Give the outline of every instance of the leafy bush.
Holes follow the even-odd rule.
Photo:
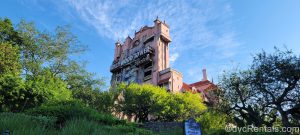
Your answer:
[[[58,101],[71,100],[72,96],[72,92],[67,88],[67,84],[61,78],[53,76],[53,74],[50,70],[50,69],[45,68],[39,73],[40,74],[35,76],[27,75],[26,79],[26,83],[25,83],[28,90],[29,91],[33,93],[34,93],[35,97],[31,97],[39,101],[39,103],[44,103],[50,101]]]
[[[231,135],[231,133],[227,132],[223,129],[210,129],[202,132],[206,135]]]
[[[42,105],[41,107],[29,110],[26,111],[27,114],[36,115],[36,116],[40,115],[45,116],[49,116],[56,117],[57,119],[57,126],[62,127],[64,123],[68,120],[70,120],[76,118],[85,118],[89,120],[93,120],[98,122],[102,124],[111,125],[126,124],[126,120],[120,120],[114,117],[110,114],[101,114],[96,111],[96,110],[86,107],[81,103],[77,101],[62,101],[58,102],[55,102]]]
[[[56,119],[52,117],[38,116],[31,116],[19,113],[0,113],[0,132],[2,132],[8,130],[13,134],[32,134],[37,135],[44,134],[48,134],[50,135],[54,133],[53,126],[56,120]]]
[[[131,85],[120,84],[116,87],[117,91],[123,91],[122,94],[123,98],[119,98],[117,106],[117,111],[129,115],[135,115],[140,122],[148,121],[148,115],[156,116],[153,120],[166,121],[176,121],[174,120],[180,121],[187,118],[192,117],[198,116],[206,110],[206,106],[202,102],[202,100],[199,94],[183,93],[175,93],[175,94],[167,92],[167,90],[163,88],[149,84],[145,84],[141,85],[133,83],[129,84]]]
[[[116,99],[114,93],[107,91],[94,90],[91,88],[87,88],[85,89],[84,88],[80,89],[72,90],[73,98],[77,100],[79,100],[87,106],[91,107],[91,108],[95,109],[99,112],[108,113],[112,113],[114,102]]]
[[[64,134],[94,134],[113,135],[131,135],[129,134],[136,135],[151,135],[152,133],[151,131],[142,129],[139,129],[135,127],[131,126],[122,125],[108,126],[99,125],[97,122],[86,120],[88,119],[74,119],[72,120],[67,122],[61,133]]]
[[[210,131],[210,130],[214,132],[218,131],[219,132],[223,132],[218,130],[221,129],[225,129],[227,117],[227,115],[216,111],[214,110],[208,110],[208,111],[204,113],[204,114],[197,118],[196,119],[201,125],[202,129],[206,132]]]
[[[17,112],[23,108],[26,96],[25,98],[25,96],[26,90],[23,82],[21,78],[15,75],[11,74],[0,74],[0,112],[9,112],[7,111]]]
[[[50,101],[54,101],[71,100],[71,91],[67,89],[66,83],[59,78],[51,76],[49,71],[45,71],[45,75],[39,75],[34,78],[27,77],[26,82],[19,76],[12,74],[0,74],[0,112],[21,112],[24,110],[38,106],[46,102]]]
[[[87,134],[100,135],[150,135],[153,133],[148,130],[136,128],[135,126],[131,125],[117,125],[111,126],[99,124],[97,121],[90,120],[83,118],[68,120],[63,128],[57,131],[53,126],[55,120],[51,117],[39,116],[32,116],[23,114],[13,113],[0,113],[0,133],[4,131],[9,130],[11,134],[16,134],[16,135],[20,134],[41,135],[41,134],[46,135],[83,135]]]

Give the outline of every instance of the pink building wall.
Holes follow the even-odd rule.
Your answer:
[[[128,81],[124,77],[130,76],[134,76],[135,80],[139,83],[150,83],[156,85],[168,85],[169,90],[176,92],[181,90],[182,84],[182,74],[174,70],[169,67],[169,48],[171,40],[169,30],[169,26],[164,22],[159,21],[157,18],[154,22],[154,26],[150,27],[146,26],[142,27],[139,31],[135,33],[135,37],[132,38],[128,37],[126,38],[124,43],[122,44],[118,42],[116,43],[115,48],[114,61],[111,70],[113,74],[111,83],[116,82]],[[151,76],[151,80],[145,80],[145,69],[140,65],[136,66],[130,65],[126,67],[118,66],[113,65],[117,65],[132,55],[142,49],[148,47],[146,46],[150,46],[154,50],[151,56],[152,63]],[[159,73],[164,70],[169,70],[163,74]],[[122,78],[119,81],[118,78]],[[129,68],[129,72],[128,69],[125,68]],[[135,74],[136,76],[132,75]]]

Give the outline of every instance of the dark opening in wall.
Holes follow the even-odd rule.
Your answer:
[[[144,46],[145,45],[148,43],[153,41],[154,40],[154,36],[153,36],[149,38],[144,42]]]
[[[151,77],[152,71],[150,70],[145,72],[144,73],[144,81],[146,81],[150,79],[151,79]]]
[[[145,70],[151,70],[152,66],[152,62],[148,62],[150,63],[145,64],[144,67]]]

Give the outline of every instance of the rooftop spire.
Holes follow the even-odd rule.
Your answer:
[[[115,44],[117,45],[121,45],[121,43],[119,39],[119,37],[117,41]]]
[[[202,81],[206,81],[207,79],[207,75],[205,67],[204,69],[202,69],[203,78]]]
[[[154,21],[155,24],[157,24],[161,22],[158,17],[158,15]]]

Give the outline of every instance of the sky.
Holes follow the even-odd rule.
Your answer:
[[[0,3],[0,18],[6,17],[12,20],[16,25],[21,19],[34,22],[37,27],[41,30],[53,32],[57,26],[70,25],[73,33],[77,36],[79,41],[88,47],[87,52],[79,56],[73,56],[74,59],[80,61],[87,61],[87,70],[96,74],[97,76],[105,78],[108,86],[111,75],[109,68],[112,63],[114,50],[114,44],[118,39],[124,40],[128,35],[132,37],[135,31],[146,25],[153,26],[153,21],[158,16],[160,20],[165,20],[170,27],[170,33],[172,40],[170,44],[170,59],[171,67],[177,70],[183,74],[184,82],[191,83],[202,80],[202,69],[206,68],[209,80],[213,79],[216,83],[224,71],[229,71],[237,68],[246,69],[251,64],[253,55],[257,54],[263,50],[267,52],[273,52],[275,47],[292,49],[295,54],[300,55],[300,0],[231,0],[134,0],[44,0],[2,0]]]

